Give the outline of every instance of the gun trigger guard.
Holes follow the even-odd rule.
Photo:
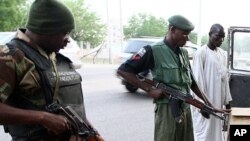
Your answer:
[[[138,75],[136,75],[136,76],[138,80],[143,82],[144,80],[145,82],[145,77]]]

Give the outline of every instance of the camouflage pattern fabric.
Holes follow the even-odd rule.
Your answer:
[[[21,51],[17,49],[17,51],[13,54],[11,54],[11,52],[8,47],[5,45],[1,47],[0,48],[0,71],[1,69],[0,78],[0,98],[1,102],[5,102],[6,100],[16,88],[14,87],[18,86],[22,92],[28,92],[23,96],[26,97],[31,97],[41,88],[39,82],[40,81],[38,73],[35,69],[35,67],[34,63],[24,56],[24,55]],[[45,103],[45,101],[43,100],[39,100],[40,102]],[[32,101],[35,99],[29,99]]]

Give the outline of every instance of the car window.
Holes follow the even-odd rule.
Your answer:
[[[151,41],[146,41],[134,40],[130,40],[129,42],[128,40],[127,46],[125,48],[124,52],[127,53],[134,53],[138,52],[141,48],[145,46],[154,43]]]
[[[194,54],[197,49],[197,47],[184,46],[184,47],[188,52],[189,59],[192,59]]]
[[[15,33],[16,32],[0,32],[0,45],[3,45],[10,41],[13,37],[14,39]]]
[[[233,62],[233,69],[239,70],[250,71],[250,47],[249,49],[250,43],[249,41],[250,35],[249,33],[239,32],[235,32],[234,37],[234,45]]]

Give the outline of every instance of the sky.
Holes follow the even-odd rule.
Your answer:
[[[207,34],[212,24],[219,23],[223,25],[226,29],[230,26],[250,26],[250,0],[85,0],[90,10],[95,12],[101,17],[104,22],[111,21],[111,23],[118,23],[121,25],[126,25],[128,21],[129,17],[138,13],[147,13],[157,17],[162,17],[167,19],[171,16],[176,14],[180,14],[186,17],[192,21],[195,26],[194,31]]]

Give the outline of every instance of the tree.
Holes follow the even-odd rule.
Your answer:
[[[189,36],[189,40],[193,43],[196,44],[197,42],[198,34],[194,32],[191,32]],[[207,43],[208,39],[208,35],[203,35],[201,39],[201,46]]]
[[[89,11],[89,10],[85,5],[84,0],[63,0],[63,1],[71,10],[73,14],[75,19],[75,23],[76,27],[71,34],[71,36],[74,40],[79,41],[83,41],[83,43],[90,43],[91,46],[94,47],[100,44],[103,40],[106,34],[106,28],[104,24],[102,24],[100,19],[96,14],[96,13]]]
[[[137,37],[148,36],[163,37],[168,31],[168,21],[163,19],[164,18],[157,18],[151,15],[148,15],[144,13],[138,13],[140,14],[134,15],[129,19],[129,25],[124,27],[124,32],[125,38],[130,38]],[[189,36],[189,40],[193,43],[196,43],[197,41],[197,33],[193,32],[191,32]],[[205,43],[207,41],[204,37],[201,43]]]
[[[13,31],[17,29],[18,27],[22,27],[25,25],[26,21],[26,19],[28,12],[27,8],[28,2],[27,0],[1,0],[0,3],[0,31]]]
[[[63,2],[71,9],[73,14],[75,18],[76,29],[71,34],[72,38],[78,41],[82,41],[85,43],[89,43],[93,46],[99,45],[103,40],[105,36],[105,27],[101,22],[100,18],[93,12],[91,12],[87,9],[85,5],[84,0],[60,0]],[[30,0],[0,0],[0,31],[14,31],[18,28],[20,27],[24,27],[26,23],[30,6],[32,1]]]
[[[139,37],[144,36],[149,36],[162,37],[166,34],[167,28],[167,21],[162,18],[157,18],[151,15],[149,15],[144,13],[140,13],[136,15],[133,15],[129,20],[129,25],[124,27],[124,34],[125,38]]]

